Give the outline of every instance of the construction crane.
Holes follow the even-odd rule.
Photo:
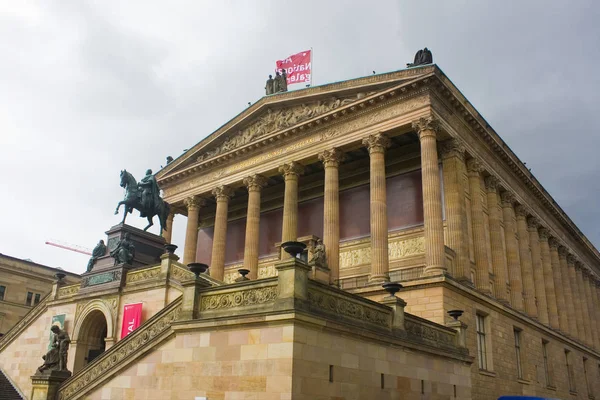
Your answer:
[[[70,244],[55,240],[50,240],[45,242],[45,244],[60,248],[79,253],[84,254],[91,256],[92,254],[92,250],[88,248],[81,246]]]

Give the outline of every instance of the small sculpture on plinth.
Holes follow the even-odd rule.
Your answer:
[[[115,260],[114,265],[123,264],[127,264],[131,265],[135,255],[135,248],[133,243],[130,239],[129,233],[126,233],[123,239],[118,242],[114,250],[111,251],[110,254]]]
[[[65,371],[70,373],[67,368],[67,360],[70,338],[66,331],[62,330],[57,326],[53,325],[50,330],[54,334],[52,340],[51,349],[43,356],[44,362],[37,370],[39,374],[47,373],[53,371]]]
[[[407,63],[407,67],[413,67],[422,65],[431,64],[433,63],[433,60],[431,51],[426,48],[423,49],[418,51],[415,56],[414,61],[413,63]]]
[[[95,263],[97,259],[105,255],[107,250],[106,245],[105,245],[103,240],[100,240],[93,250],[92,252],[92,256],[88,262],[87,268],[86,272],[91,272]]]
[[[315,265],[316,267],[327,268],[326,253],[326,249],[322,239],[318,239],[315,248],[314,246],[313,256],[309,262],[309,265]]]
[[[281,84],[280,82],[281,87],[280,91],[285,92],[289,91],[288,90],[287,85],[287,73],[285,69],[283,69],[281,75]]]
[[[269,95],[274,93],[274,80],[272,77],[272,75],[269,75],[269,79],[266,81],[266,85],[265,89],[266,91],[266,95]]]

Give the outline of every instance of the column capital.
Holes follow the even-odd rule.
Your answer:
[[[343,160],[345,156],[343,152],[337,148],[333,148],[328,150],[325,150],[318,154],[318,159],[323,163],[325,168],[329,167],[333,167],[337,168]]]
[[[578,270],[583,270],[584,266],[584,265],[581,261],[577,260],[576,260],[574,264],[574,265],[577,271]]]
[[[537,230],[540,225],[540,224],[539,220],[535,217],[534,216],[530,216],[528,217],[527,218],[527,224],[529,229],[532,230]]]
[[[232,197],[234,196],[234,189],[229,186],[223,185],[221,185],[216,187],[212,190],[212,194],[216,199],[218,201],[227,201]]]
[[[456,138],[452,138],[439,143],[439,150],[442,158],[447,158],[456,157],[460,159],[464,162],[466,149],[461,139]]]
[[[296,178],[304,172],[304,166],[296,161],[292,161],[292,162],[287,163],[279,167],[279,173],[283,175],[285,179],[287,179],[291,177],[295,177]]]
[[[556,238],[551,236],[550,238],[549,236],[548,242],[551,249],[557,250],[560,245],[560,243]]]
[[[568,251],[566,247],[561,245],[558,247],[558,251],[559,257],[564,258],[566,258],[568,254]]]
[[[206,205],[206,199],[202,197],[198,196],[192,196],[183,200],[184,203],[188,210],[189,211],[198,209]]]
[[[387,147],[389,147],[391,143],[389,139],[386,134],[380,133],[372,134],[367,137],[368,138],[363,139],[362,144],[369,149],[369,154],[378,153],[383,153]]]
[[[547,228],[543,227],[540,227],[539,230],[539,237],[540,241],[548,241],[549,237],[550,237],[550,233]]]
[[[576,256],[570,253],[568,254],[567,255],[567,261],[568,265],[572,265],[574,266],[577,260]]]
[[[525,218],[529,215],[529,211],[524,205],[518,204],[515,208],[515,213],[518,219],[519,218]]]
[[[412,122],[412,127],[418,134],[421,139],[425,136],[436,136],[436,134],[439,130],[439,120],[432,116],[427,117],[422,117]]]
[[[485,186],[487,191],[493,193],[497,193],[498,187],[498,180],[495,176],[491,175],[487,176],[484,180]]]
[[[467,172],[469,173],[473,173],[478,174],[484,171],[484,169],[480,162],[476,159],[474,158],[470,158],[472,159],[467,160]]]
[[[267,183],[268,179],[261,175],[255,174],[250,176],[243,179],[243,184],[247,187],[249,192],[256,191],[260,191],[263,187],[267,186]]]
[[[501,191],[501,202],[503,207],[512,207],[514,202],[515,202],[515,197],[511,192],[507,191],[503,191],[502,193]]]

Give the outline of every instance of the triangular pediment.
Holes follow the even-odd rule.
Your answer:
[[[159,180],[174,177],[193,166],[221,156],[258,141],[276,132],[286,130],[329,113],[349,107],[362,100],[407,82],[411,82],[434,72],[435,65],[377,75],[289,92],[266,96],[211,134],[166,167],[156,175]]]

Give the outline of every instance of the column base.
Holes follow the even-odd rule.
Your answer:
[[[369,284],[372,284],[389,282],[390,280],[389,274],[379,274],[375,275],[370,275],[369,278]]]
[[[425,268],[424,273],[425,276],[433,276],[444,275],[447,273],[447,269],[445,267],[439,266],[429,266]]]

